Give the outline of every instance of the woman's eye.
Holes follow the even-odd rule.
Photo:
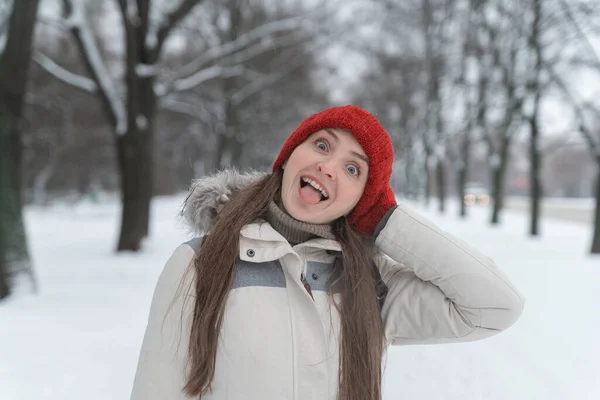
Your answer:
[[[360,174],[359,168],[354,165],[349,165],[347,168],[348,172],[353,175],[359,175],[359,172]]]
[[[328,151],[328,146],[326,142],[322,140],[317,140],[315,143],[318,149],[322,151]]]

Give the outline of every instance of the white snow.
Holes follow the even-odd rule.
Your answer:
[[[128,399],[154,285],[165,262],[175,247],[190,237],[177,216],[184,195],[154,200],[151,235],[140,254],[115,255],[113,251],[118,231],[119,207],[113,200],[98,205],[82,204],[26,209],[26,221],[41,291],[32,296],[23,285],[13,298],[0,304],[0,397],[4,400],[80,400]],[[587,256],[592,231],[588,225],[547,220],[543,222],[544,238],[532,240],[526,237],[527,217],[517,213],[504,213],[502,227],[490,228],[488,224],[489,209],[469,208],[470,218],[461,222],[453,205],[446,216],[438,216],[433,203],[430,211],[414,206],[444,228],[471,243],[496,260],[527,298],[524,314],[517,324],[505,332],[480,342],[450,345],[398,347],[389,349],[384,381],[384,399],[508,400],[592,400],[600,397],[600,259]]]
[[[138,63],[135,68],[136,74],[140,77],[150,77],[155,76],[159,74],[159,69],[158,65],[154,64],[150,64]]]
[[[136,116],[136,127],[140,130],[146,130],[148,127],[148,120],[144,115],[140,114]]]

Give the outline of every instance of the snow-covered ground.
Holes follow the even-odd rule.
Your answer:
[[[164,263],[177,244],[190,238],[176,215],[183,196],[174,198],[159,198],[154,202],[152,233],[141,254],[115,255],[113,251],[118,231],[118,206],[114,204],[69,206],[27,210],[26,218],[40,289],[39,295],[32,295],[22,288],[11,300],[0,304],[0,400],[107,400],[128,399],[154,285]],[[488,210],[475,208],[467,221],[458,220],[453,209],[445,216],[414,206],[447,230],[456,234],[480,248],[502,266],[528,299],[521,321],[508,331],[484,341],[465,344],[390,348],[385,374],[385,399],[512,400],[600,400],[600,258],[589,257],[590,227],[580,224],[545,220],[542,239],[528,239],[525,234],[527,219],[519,213],[505,213],[503,226],[493,229],[487,224]]]

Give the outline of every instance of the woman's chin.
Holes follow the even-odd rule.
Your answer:
[[[301,204],[291,201],[284,200],[283,203],[286,212],[295,219],[302,222],[312,224],[328,224],[337,218],[336,217],[325,215],[328,212],[319,207],[320,204],[310,204],[306,203],[300,199],[296,199]]]
[[[290,215],[295,219],[302,222],[312,224],[328,224],[332,222],[332,221],[337,219],[330,216],[322,214],[318,214],[312,213],[306,210],[288,210],[289,215]]]
[[[286,210],[290,216],[299,221],[307,223],[313,223],[314,216],[311,216],[310,213],[303,210],[298,210],[294,207],[289,207],[291,208]]]

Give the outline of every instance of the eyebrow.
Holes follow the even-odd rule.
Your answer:
[[[350,153],[364,161],[368,166],[369,162],[369,158],[366,156],[360,153],[353,151],[350,152]],[[339,138],[331,129],[325,128],[324,130],[330,135],[331,135],[336,142],[337,143],[339,143],[340,139]]]

